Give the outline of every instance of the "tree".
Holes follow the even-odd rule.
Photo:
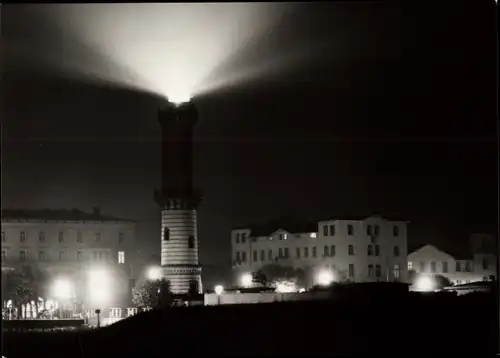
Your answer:
[[[148,280],[138,287],[133,289],[133,297],[132,299],[134,306],[142,308],[149,307],[154,307],[152,308],[169,306],[172,300],[169,282],[163,279],[152,281]]]
[[[292,281],[299,285],[304,285],[307,279],[307,275],[305,270],[298,268],[296,269],[292,267],[273,264],[265,266],[260,270],[263,276],[265,276],[267,282],[274,283],[278,281]]]
[[[439,289],[441,289],[445,287],[448,287],[453,285],[449,278],[446,277],[442,275],[435,275],[434,278],[436,283],[436,287]]]

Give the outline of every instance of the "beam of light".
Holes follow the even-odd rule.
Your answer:
[[[241,285],[246,288],[251,287],[253,283],[253,279],[251,274],[250,273],[246,273],[242,275],[240,279],[241,281]]]
[[[161,267],[155,266],[151,267],[150,267],[147,272],[147,278],[150,280],[154,280],[152,281],[158,280],[160,279],[162,275],[162,271]]]
[[[317,283],[322,286],[328,286],[334,282],[334,277],[333,273],[329,270],[323,270],[319,272],[317,278]]]
[[[37,16],[39,24],[28,23],[17,36],[9,37],[9,46],[16,54],[16,60],[39,61],[38,66],[60,72],[65,76],[80,80],[110,84],[156,94],[175,103],[185,102],[196,96],[201,95],[260,76],[270,76],[275,72],[287,68],[311,51],[298,47],[275,54],[255,50],[266,46],[271,47],[269,38],[273,37],[284,19],[293,12],[294,4],[263,3],[152,4],[68,4],[30,5],[30,11]],[[52,40],[44,41],[42,33],[48,33]],[[258,54],[249,57],[250,51]]]

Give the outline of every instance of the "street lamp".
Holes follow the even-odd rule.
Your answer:
[[[220,297],[224,290],[224,287],[221,285],[216,285],[214,289],[214,290],[217,295],[218,301],[218,305],[220,305]]]
[[[246,273],[241,276],[241,283],[243,287],[247,288],[252,286],[253,280],[252,275],[248,273]]]
[[[59,302],[58,307],[59,305],[59,315],[62,320],[63,307],[62,309],[62,302],[67,300],[72,297],[73,289],[71,281],[62,278],[56,280],[53,284],[52,289],[52,293],[53,297],[57,298]]]
[[[155,266],[154,267],[150,267],[147,272],[147,278],[150,280],[155,281],[160,279],[162,275],[162,272],[161,267]]]
[[[435,282],[431,277],[427,276],[422,276],[417,279],[415,285],[418,291],[428,292],[436,290],[435,289]]]
[[[322,286],[329,286],[334,280],[333,274],[331,271],[327,270],[323,270],[319,272],[317,278],[317,283]]]

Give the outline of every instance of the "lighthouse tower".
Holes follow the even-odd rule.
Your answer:
[[[162,130],[162,185],[160,190],[155,190],[155,200],[161,208],[162,221],[161,226],[161,262],[163,277],[169,282],[172,293],[180,295],[191,294],[198,294],[202,292],[201,275],[201,268],[199,264],[197,225],[197,208],[201,200],[201,195],[194,190],[193,185],[192,139],[193,129],[198,117],[196,108],[193,103],[189,102],[178,105],[167,103],[160,109],[158,115]]]

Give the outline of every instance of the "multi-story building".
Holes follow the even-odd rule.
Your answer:
[[[74,307],[97,308],[128,306],[130,302],[134,276],[133,267],[135,244],[135,223],[130,220],[125,220],[103,215],[97,210],[92,213],[87,213],[74,209],[70,211],[64,210],[40,210],[36,211],[20,210],[3,210],[1,236],[2,272],[9,268],[20,271],[28,267],[38,285],[42,285],[46,300],[62,296],[66,299],[70,299]]]
[[[494,236],[485,234],[472,234],[470,237],[470,251],[460,254],[456,253],[452,254],[448,253],[447,250],[439,248],[437,246],[428,244],[423,246],[412,252],[408,256],[408,269],[418,274],[423,274],[440,275],[446,277],[454,284],[462,284],[484,280],[496,275],[496,267],[495,240]]]
[[[278,223],[261,227],[246,227],[234,229],[231,234],[232,265],[237,277],[244,273],[255,272],[267,265],[273,264],[313,271],[331,270],[336,280],[346,280],[355,282],[397,281],[407,282],[407,222],[387,220],[381,217],[372,216],[355,220],[333,219],[317,222],[298,227],[292,224]],[[312,278],[307,286],[316,284]]]

